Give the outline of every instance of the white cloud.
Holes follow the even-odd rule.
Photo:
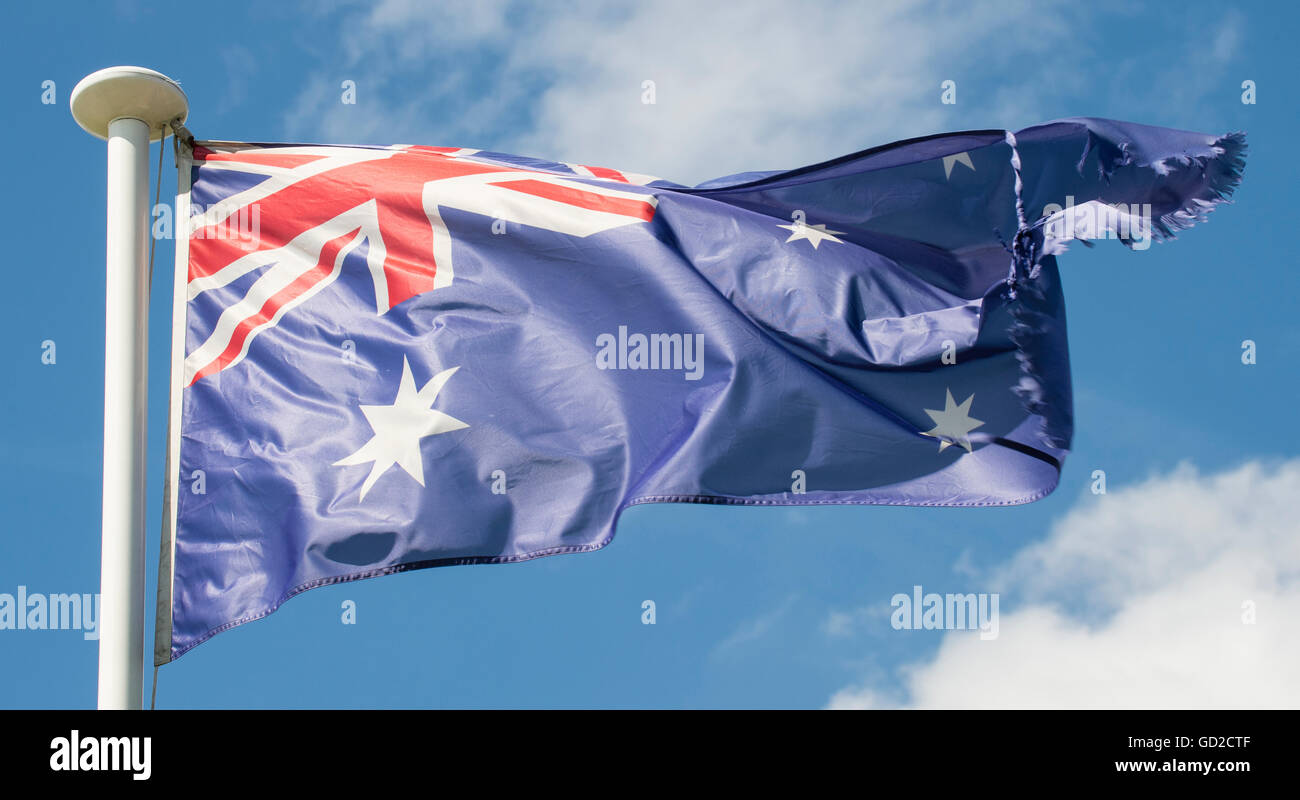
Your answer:
[[[956,119],[969,107],[983,128],[1038,121],[1024,103],[1053,89],[1026,68],[1078,37],[1068,7],[1014,0],[989,5],[893,0],[866,5],[848,0],[800,5],[771,0],[726,5],[670,0],[644,4],[584,2],[538,7],[506,2],[481,3],[456,13],[410,0],[388,0],[363,13],[347,15],[340,38],[343,54],[332,75],[307,85],[285,118],[290,129],[312,140],[356,141],[408,137],[616,167],[692,183],[732,172],[800,166],[898,139],[973,125]],[[996,75],[1032,89],[976,99],[976,75]],[[354,107],[339,104],[338,78],[352,78],[368,96]],[[942,106],[940,83],[947,79],[958,80],[958,106]],[[642,104],[643,81],[655,82],[656,103]],[[445,138],[485,136],[494,141],[441,141]]]
[[[646,3],[582,0],[561,4],[491,0],[449,7],[419,0],[384,0],[372,6],[346,3],[327,14],[339,35],[283,117],[289,134],[304,141],[459,145],[611,167],[693,183],[735,172],[796,167],[908,137],[972,128],[1017,128],[1059,116],[1105,111],[1188,128],[1191,115],[1245,45],[1240,13],[1225,11],[1209,41],[1201,19],[1170,20],[1165,10],[1103,1],[1083,5],[1055,0],[1003,0],[975,3],[940,0],[834,0],[800,5],[778,0],[725,3],[666,0]],[[1116,25],[1146,30],[1141,47],[1102,53],[1096,45]],[[357,82],[357,105],[340,104],[340,81]],[[957,105],[942,105],[940,83],[957,81]],[[656,104],[641,103],[645,80],[655,81]]]
[[[540,97],[534,131],[520,140],[523,148],[578,159],[615,162],[633,153],[645,162],[643,170],[693,182],[734,171],[798,166],[899,138],[943,129],[946,108],[939,103],[941,81],[961,69],[962,55],[989,45],[1003,33],[1000,15],[973,13],[969,7],[890,2],[872,4],[868,13],[860,4],[760,2],[740,5],[669,2],[637,5],[637,12],[615,23],[595,19],[567,20],[546,51],[529,55],[560,66],[563,76]],[[656,104],[642,104],[642,83],[655,82]]]
[[[1087,498],[1055,525],[1046,540],[1026,548],[993,574],[993,582],[1023,601],[1001,617],[1000,637],[986,642],[970,634],[948,633],[934,659],[905,666],[898,687],[879,684],[847,688],[832,696],[830,707],[1053,708],[1300,707],[1300,636],[1300,519],[1294,512],[1295,498],[1300,497],[1300,459],[1278,464],[1251,463],[1216,475],[1200,476],[1190,466],[1127,489]],[[1256,624],[1243,623],[1243,603],[1254,604]]]

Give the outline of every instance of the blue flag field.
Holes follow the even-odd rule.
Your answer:
[[[1231,194],[1243,169],[1245,140],[1096,119],[1067,119],[1018,131],[982,130],[898,142],[799,170],[737,175],[690,188],[645,175],[455,147],[362,147],[194,142],[182,150],[168,472],[155,662],[166,664],[222,630],[265,616],[298,592],[321,585],[433,566],[507,562],[600,549],[612,541],[620,513],[636,504],[662,502],[806,505],[1006,506],[1038,500],[1054,489],[1074,431],[1064,294],[1056,258],[1072,240],[1114,239],[1141,250],[1195,223]]]

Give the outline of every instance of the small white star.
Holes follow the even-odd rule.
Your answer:
[[[391,406],[360,405],[361,409],[375,434],[353,454],[334,462],[334,466],[348,466],[374,462],[371,471],[361,487],[360,496],[362,500],[378,479],[393,465],[397,464],[424,487],[423,464],[419,443],[425,437],[469,427],[466,423],[431,408],[439,392],[459,367],[454,367],[438,373],[417,391],[408,361],[404,356],[403,371],[396,399]]]
[[[778,227],[792,231],[791,235],[784,241],[787,243],[801,239],[809,240],[815,250],[823,240],[841,243],[843,242],[834,235],[845,233],[840,231],[828,230],[825,224],[810,225],[806,223],[796,222],[790,225],[778,225]]]
[[[972,452],[972,446],[967,436],[970,431],[983,425],[983,421],[970,417],[969,412],[974,396],[973,394],[960,405],[956,404],[949,388],[946,392],[945,410],[941,411],[924,409],[936,424],[936,427],[923,434],[941,439],[939,450],[941,452],[952,444],[957,444]]]
[[[973,171],[976,171],[968,152],[962,152],[943,157],[943,164],[945,172],[945,177],[950,180],[951,173],[956,163],[961,163]]]

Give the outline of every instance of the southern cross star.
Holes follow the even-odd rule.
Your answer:
[[[792,231],[791,235],[786,239],[786,243],[806,238],[816,250],[821,242],[826,240],[838,243],[843,243],[840,239],[836,238],[835,234],[843,234],[841,231],[828,230],[825,224],[812,225],[801,222],[796,222],[790,225],[777,225],[780,227]]]
[[[973,171],[976,171],[968,152],[962,152],[943,157],[943,163],[946,179],[950,180],[952,171],[955,164],[960,163],[964,165]]]
[[[967,435],[974,429],[984,425],[983,421],[970,417],[969,412],[974,396],[970,396],[960,405],[956,404],[949,388],[946,392],[945,410],[941,411],[929,409],[924,409],[936,424],[934,428],[923,434],[941,439],[939,450],[941,452],[952,444],[957,444],[972,452],[972,447]]]
[[[361,487],[360,496],[362,500],[381,475],[396,463],[423,487],[424,481],[420,441],[425,437],[469,427],[466,423],[431,408],[439,392],[459,367],[454,367],[438,373],[417,391],[408,360],[404,357],[403,370],[396,399],[391,406],[360,405],[361,409],[375,434],[353,454],[334,462],[334,466],[348,466],[374,462],[371,471]]]

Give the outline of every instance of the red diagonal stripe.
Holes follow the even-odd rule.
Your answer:
[[[625,176],[619,171],[608,168],[583,165],[594,177],[609,179],[625,183],[629,182]]]
[[[599,194],[531,179],[522,179],[496,182],[493,185],[591,210],[605,212],[649,221],[654,217],[655,209],[651,202],[646,201],[604,196]]]
[[[280,154],[264,151],[225,153],[218,153],[196,146],[194,154],[194,161],[211,162],[244,163],[266,166],[293,168],[320,160],[326,156],[320,155],[298,154]]]
[[[195,373],[190,385],[202,378],[223,369],[238,357],[247,338],[255,328],[271,320],[281,307],[295,299],[325,279],[332,273],[335,260],[343,246],[361,231],[359,227],[349,233],[332,240],[323,247],[317,264],[278,292],[267,299],[258,312],[242,320],[232,333],[230,342],[220,355]]]

